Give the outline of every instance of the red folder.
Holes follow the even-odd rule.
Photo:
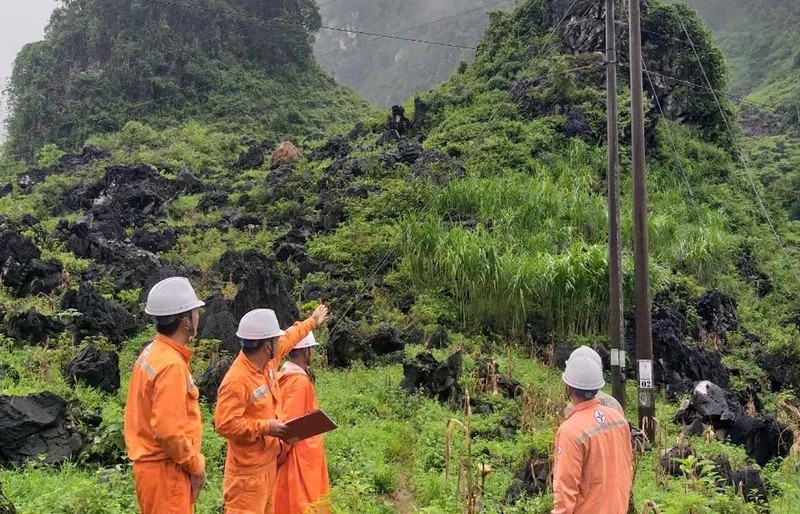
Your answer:
[[[289,432],[284,439],[289,443],[293,444],[304,439],[330,431],[338,427],[322,410],[314,410],[305,415],[293,419],[286,422],[286,424],[289,428]]]

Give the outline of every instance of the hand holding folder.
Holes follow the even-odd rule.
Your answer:
[[[337,425],[321,410],[315,410],[304,415],[285,422],[286,426],[290,428],[283,439],[287,442],[293,444],[299,441],[336,429]]]

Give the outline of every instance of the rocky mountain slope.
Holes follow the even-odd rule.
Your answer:
[[[800,5],[791,0],[775,0],[767,2],[755,2],[748,0],[736,0],[731,2],[715,0],[689,0],[689,4],[695,6],[714,32],[716,39],[726,55],[731,69],[731,81],[734,92],[745,95],[747,100],[755,102],[750,108],[777,112],[784,122],[796,125],[800,124],[800,90],[797,86],[797,78],[800,71],[800,38],[796,29],[800,16]]]
[[[119,131],[128,120],[145,121],[162,128],[180,120],[194,119],[235,131],[255,130],[267,137],[298,137],[327,128],[333,116],[341,123],[352,123],[367,105],[351,91],[336,84],[317,65],[312,55],[313,32],[321,25],[318,13],[311,0],[260,1],[216,0],[199,4],[187,1],[119,2],[108,0],[69,1],[54,11],[43,41],[26,45],[17,57],[8,90],[11,113],[8,122],[8,151],[27,159],[45,143],[58,142],[63,148],[76,149],[92,134]]]
[[[602,12],[595,1],[525,0],[514,11],[494,13],[473,64],[462,67],[439,88],[321,137],[278,143],[253,126],[230,132],[225,124],[174,120],[166,129],[131,120],[118,131],[91,137],[80,152],[64,154],[51,144],[34,167],[6,158],[0,178],[0,305],[0,413],[0,483],[20,512],[133,513],[133,487],[121,440],[121,419],[130,367],[153,331],[141,309],[149,285],[176,272],[189,277],[207,301],[192,366],[203,393],[204,441],[211,480],[198,505],[200,513],[219,510],[224,443],[209,423],[216,386],[236,348],[231,338],[238,318],[251,307],[270,305],[286,325],[324,300],[336,318],[316,335],[323,343],[317,371],[320,402],[342,427],[326,437],[336,512],[455,512],[478,505],[487,512],[549,512],[548,458],[564,404],[558,368],[573,347],[585,343],[602,349],[607,342],[607,275]],[[767,501],[772,511],[790,513],[800,498],[795,439],[800,413],[792,390],[800,385],[796,286],[797,234],[791,200],[798,183],[786,169],[796,149],[762,148],[757,184],[769,204],[769,221],[763,216],[746,174],[734,158],[723,117],[735,120],[726,101],[721,114],[708,91],[689,86],[702,80],[700,65],[676,40],[685,23],[714,88],[725,88],[726,73],[721,54],[693,10],[665,3],[646,2],[645,61],[654,83],[646,82],[654,334],[659,388],[659,437],[639,459],[633,500],[639,510],[649,499],[668,512],[758,512]],[[624,222],[626,299],[632,298],[631,224]],[[633,350],[633,317],[628,309],[626,344]],[[621,88],[622,119],[627,120],[628,90]],[[630,380],[628,405],[635,405],[635,386]],[[630,197],[625,193],[622,212],[630,212]]]

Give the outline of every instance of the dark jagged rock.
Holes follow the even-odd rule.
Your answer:
[[[369,133],[367,129],[365,128],[363,123],[359,120],[353,127],[347,135],[347,139],[350,141],[354,141],[363,137],[366,137]]]
[[[420,344],[424,341],[425,333],[421,327],[415,325],[407,328],[404,332],[402,336],[403,343],[406,345],[413,345]]]
[[[108,238],[94,230],[93,225],[84,220],[69,226],[66,231],[68,235],[66,244],[67,248],[79,257],[91,259],[97,261],[83,277],[89,279],[95,277],[99,278],[105,273],[117,280],[115,285],[118,290],[123,290],[135,288],[145,288],[168,276],[187,274],[163,265],[157,256],[130,243]],[[103,269],[97,269],[99,265]]]
[[[64,331],[64,325],[56,320],[39,313],[36,309],[32,308],[27,311],[19,312],[10,316],[6,322],[6,334],[10,337],[20,342],[26,341],[31,344],[38,344],[44,342],[47,338],[56,336]]]
[[[18,175],[18,187],[23,194],[29,194],[32,190],[34,186],[44,181],[50,173],[49,168],[30,168],[25,172]]]
[[[335,159],[340,159],[349,155],[352,149],[348,142],[348,138],[341,136],[336,136],[329,141],[315,152],[314,157],[319,160],[328,158]]]
[[[176,190],[188,194],[197,194],[201,193],[205,190],[205,186],[204,182],[186,168],[182,168],[175,179]]]
[[[351,282],[335,279],[323,284],[312,282],[304,284],[301,294],[301,298],[305,301],[312,300],[323,300],[332,306],[344,307],[344,302],[351,298],[357,287]]]
[[[583,110],[579,108],[573,108],[569,113],[566,121],[562,128],[563,133],[567,136],[578,138],[588,141],[590,141],[596,138],[596,134]]]
[[[67,417],[67,405],[64,399],[50,392],[44,392],[26,396],[18,396],[0,395],[0,466],[6,466],[39,460],[39,456],[44,456],[44,462],[48,464],[60,463],[76,457],[82,445],[82,441],[79,435],[71,433]]]
[[[392,114],[376,144],[381,145],[392,140],[398,140],[407,133],[411,125],[410,121],[405,116],[405,112],[402,106],[394,105],[396,106],[392,106]]]
[[[0,198],[1,198],[13,192],[13,185],[10,183],[0,183]]]
[[[754,359],[765,372],[770,384],[770,388],[774,393],[789,388],[800,390],[800,365],[797,364],[798,360],[796,356],[781,355],[780,353],[774,353],[765,348],[762,345],[754,346]]]
[[[386,355],[395,352],[402,351],[405,347],[402,337],[401,331],[398,327],[392,326],[386,323],[381,323],[369,337],[368,344],[377,355]]]
[[[256,215],[248,213],[238,213],[231,217],[229,221],[231,226],[235,227],[236,229],[243,230],[261,227],[263,221]]]
[[[731,473],[730,483],[738,493],[736,494],[741,494],[747,502],[766,505],[768,501],[767,488],[760,471],[753,467],[748,466]]]
[[[205,193],[201,198],[198,204],[197,209],[202,212],[207,212],[213,209],[225,206],[228,202],[229,196],[227,192],[220,190],[213,190]]]
[[[400,139],[396,149],[387,152],[378,157],[379,161],[384,163],[390,166],[396,163],[411,164],[415,163],[422,156],[424,151],[422,145],[414,141],[404,139]]]
[[[708,381],[702,381],[696,385],[692,395],[691,404],[694,408],[702,417],[725,421],[733,419],[734,413],[730,411],[725,393],[720,387],[713,383]]]
[[[239,284],[252,270],[262,268],[274,268],[275,264],[273,259],[254,249],[249,249],[244,251],[232,250],[228,250],[221,256],[219,261],[213,268],[214,273],[219,276],[224,280]]]
[[[370,363],[374,356],[369,345],[363,336],[358,332],[353,323],[346,320],[336,321],[331,320],[329,323],[332,329],[325,347],[327,358],[329,365],[336,367],[343,368],[349,367],[352,363],[359,360],[365,363]]]
[[[446,348],[449,343],[449,339],[447,331],[443,325],[437,325],[435,331],[431,334],[426,343],[426,347],[432,349],[439,349]]]
[[[674,421],[684,424],[684,428],[705,424],[712,426],[718,439],[745,446],[746,453],[762,467],[774,458],[787,455],[794,442],[794,434],[791,429],[772,415],[761,416],[748,414],[742,407],[725,395],[723,390],[714,384],[704,380],[696,386],[690,404],[684,403],[674,417]]]
[[[228,355],[220,358],[208,366],[198,378],[196,384],[199,390],[201,398],[203,398],[211,404],[216,403],[218,390],[225,375],[231,366],[235,358],[234,356]]]
[[[119,357],[116,353],[87,346],[80,350],[72,360],[67,364],[62,373],[65,380],[68,384],[73,385],[79,381],[110,394],[116,393],[120,386],[120,380]]]
[[[265,160],[265,154],[264,149],[260,144],[254,143],[250,143],[248,149],[240,153],[236,161],[231,166],[233,170],[241,171],[258,168],[264,164]]]
[[[403,366],[404,376],[401,386],[405,391],[412,394],[420,390],[430,397],[437,398],[440,402],[455,405],[461,400],[461,391],[458,381],[461,373],[462,355],[460,351],[453,354],[444,361],[437,361],[433,355],[427,352],[418,354],[414,359],[406,361]]]
[[[743,245],[741,252],[737,259],[737,269],[744,280],[750,284],[755,288],[758,297],[762,298],[768,294],[774,289],[769,275],[759,269],[756,261],[752,253],[752,248],[748,245]]]
[[[290,326],[299,319],[299,311],[291,293],[293,289],[293,282],[292,278],[277,271],[271,267],[261,267],[250,270],[238,284],[238,292],[233,301],[233,311],[235,319],[241,319],[249,310],[266,307],[274,310],[281,326],[285,328]]]
[[[669,303],[665,295],[659,294],[654,300],[652,310],[652,331],[654,354],[654,377],[657,385],[665,388],[668,397],[673,398],[681,395],[691,390],[695,381],[710,380],[724,389],[730,386],[729,372],[722,363],[721,356],[684,342],[686,334],[686,317],[679,307]],[[629,355],[635,355],[635,318],[633,310],[625,313],[626,329],[625,345]]]
[[[43,293],[47,294],[53,291],[62,281],[62,265],[54,260],[40,261],[41,251],[30,241],[19,233],[13,230],[1,230],[0,235],[0,279],[5,286],[11,288],[16,296],[28,296]]]
[[[679,477],[683,476],[680,463],[675,460],[678,459],[686,459],[691,456],[695,456],[695,451],[693,447],[685,443],[681,443],[663,452],[660,458],[660,464],[663,470],[669,475]]]
[[[288,200],[302,203],[305,199],[304,191],[308,190],[313,180],[309,174],[295,172],[291,165],[282,165],[270,171],[267,175],[265,180],[266,196],[267,201],[274,202],[281,200]]]
[[[452,179],[465,177],[466,173],[465,169],[462,164],[455,160],[447,154],[436,150],[424,150],[412,166],[412,174],[417,177],[429,179],[435,184],[442,187],[448,184]]]
[[[414,99],[414,113],[413,120],[411,126],[414,131],[420,131],[425,123],[426,118],[428,112],[430,108],[428,104],[419,97],[417,95]]]
[[[344,203],[337,198],[331,193],[322,193],[314,207],[319,213],[319,220],[317,224],[318,228],[325,232],[329,232],[333,230],[341,223],[347,219]]]
[[[59,211],[63,212],[82,209],[87,210],[94,206],[101,205],[109,207],[120,215],[127,225],[140,226],[151,215],[157,214],[169,199],[176,194],[176,186],[174,182],[160,175],[148,166],[142,165],[132,166],[114,165],[107,167],[103,178],[87,186],[82,184],[76,186],[66,194]]]
[[[535,456],[526,462],[515,472],[513,481],[505,493],[505,502],[512,505],[515,504],[525,496],[532,497],[540,495],[548,491],[548,487],[551,481],[552,471],[552,462],[550,458],[546,456]]]
[[[73,290],[67,292],[62,299],[61,306],[62,310],[74,309],[83,314],[75,319],[76,336],[80,339],[89,336],[101,334],[107,337],[113,344],[120,344],[137,333],[140,329],[134,317],[124,308],[114,304],[102,297],[91,285],[83,283],[77,291]]]
[[[372,184],[360,184],[349,187],[345,192],[347,196],[360,198],[365,199],[371,194],[379,194],[383,191],[379,186]]]
[[[170,250],[177,242],[177,236],[174,229],[168,227],[162,231],[151,231],[141,228],[137,228],[134,232],[132,239],[133,244],[149,252],[165,252]]]
[[[344,187],[356,178],[365,174],[369,163],[366,159],[358,157],[336,159],[325,171],[325,176],[317,183],[317,190],[320,192],[338,187]]]
[[[700,296],[696,302],[696,311],[703,321],[702,331],[698,339],[702,339],[705,334],[715,335],[720,338],[724,339],[728,331],[734,331],[739,329],[739,324],[736,307],[736,300],[732,297],[723,293],[716,289],[711,289]]]
[[[205,312],[201,318],[198,329],[198,338],[203,339],[216,339],[222,342],[221,347],[230,353],[235,354],[239,351],[239,346],[236,341],[235,336],[238,324],[232,312],[232,308],[231,303],[226,300],[220,294],[216,294],[206,300]]]

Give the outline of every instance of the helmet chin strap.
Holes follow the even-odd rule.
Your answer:
[[[197,334],[197,327],[194,326],[189,318],[184,318],[185,323],[184,325],[187,330],[189,333],[189,340],[192,340],[196,338]]]

